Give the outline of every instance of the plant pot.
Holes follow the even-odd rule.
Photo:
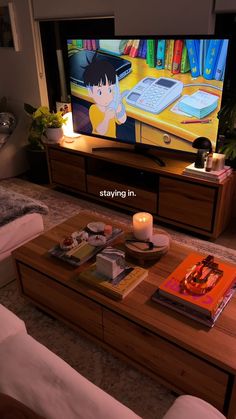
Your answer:
[[[45,132],[47,138],[50,142],[51,143],[60,143],[64,136],[63,128],[61,127],[59,128],[47,128]]]
[[[29,166],[29,177],[32,182],[40,184],[44,184],[49,183],[49,177],[47,161],[46,152],[45,150],[36,150],[32,149],[28,146],[26,146],[26,153]]]

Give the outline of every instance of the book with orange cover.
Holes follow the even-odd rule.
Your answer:
[[[199,262],[203,261],[204,257],[202,254],[196,252],[190,254],[162,283],[159,288],[159,294],[165,296],[170,300],[179,302],[199,312],[212,317],[221,303],[229,289],[232,288],[236,280],[236,265],[232,265],[221,261],[217,262],[217,268],[221,273],[218,280],[212,288],[203,294],[194,294],[183,288],[183,281],[189,273]]]

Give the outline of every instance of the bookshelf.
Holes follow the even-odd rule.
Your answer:
[[[233,190],[233,176],[230,176],[221,183],[215,184],[206,180],[190,178],[182,174],[183,170],[191,161],[176,152],[172,154],[164,152],[157,154],[165,161],[166,167],[161,167],[143,155],[123,153],[118,150],[114,152],[109,150],[104,152],[92,151],[92,148],[100,146],[118,146],[115,142],[98,139],[93,137],[81,136],[72,143],[63,142],[60,146],[56,145],[47,145],[47,154],[50,177],[50,182],[55,185],[106,205],[132,212],[143,211],[151,212],[156,220],[161,223],[181,228],[187,231],[199,234],[212,239],[217,238],[226,227],[231,217],[231,210]],[[121,191],[113,197],[103,193],[103,191]],[[121,147],[131,148],[125,144]]]

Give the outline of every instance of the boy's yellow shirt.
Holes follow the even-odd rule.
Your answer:
[[[98,134],[97,130],[97,126],[104,120],[104,112],[101,111],[96,104],[92,104],[89,110],[89,115],[90,119],[93,129],[92,133],[94,134]],[[110,119],[106,133],[104,133],[104,135],[115,138],[116,136],[116,120],[117,119],[113,118],[111,119]]]

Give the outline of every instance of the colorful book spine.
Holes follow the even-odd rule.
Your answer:
[[[227,51],[228,47],[228,40],[223,40],[220,51],[218,56],[218,60],[216,65],[214,77],[217,80],[222,80],[223,78],[224,71],[226,62]]]
[[[187,48],[190,65],[191,73],[193,77],[197,77],[200,75],[199,62],[199,56],[198,45],[195,41],[194,39],[192,40],[186,40],[186,46]]]
[[[180,71],[181,73],[185,73],[189,71],[190,71],[190,65],[188,55],[187,48],[185,44],[183,45],[182,56],[181,60]]]
[[[223,41],[216,39],[212,39],[214,40],[210,40],[206,58],[206,61],[204,70],[203,75],[205,79],[210,80],[214,78],[215,74],[215,70],[219,52]]]
[[[155,57],[155,40],[151,39],[148,39],[147,42],[147,65],[148,63],[149,67],[154,68],[156,66]]]
[[[143,44],[144,40],[142,38],[139,42],[138,52],[137,56],[140,57],[142,57],[142,54],[141,56],[142,52]]]
[[[130,50],[129,56],[133,58],[137,57],[138,53],[139,44],[139,40],[134,40],[132,46]]]
[[[199,71],[201,76],[203,74],[204,64],[203,66],[204,62],[204,58],[203,51],[204,42],[201,38],[201,40],[199,40]]]
[[[172,74],[176,74],[180,73],[181,59],[182,58],[183,42],[182,40],[175,40],[174,45],[174,49],[172,65]]]
[[[128,55],[130,52],[133,42],[133,40],[128,40],[124,49],[123,55],[124,53],[124,55]]]
[[[206,65],[206,61],[207,53],[209,45],[210,40],[209,39],[205,39],[203,42],[203,72]]]
[[[170,44],[170,40],[166,40],[165,56],[165,61],[164,68],[167,69],[168,69],[169,54]]]
[[[143,44],[141,54],[141,58],[142,58],[146,59],[147,51],[147,40],[145,40],[147,39],[143,40]]]
[[[83,48],[83,40],[76,40],[76,46],[79,48]]]
[[[157,47],[157,63],[156,68],[159,69],[164,69],[165,65],[165,47],[166,41],[164,40],[158,40]]]
[[[169,45],[168,58],[167,69],[171,71],[172,71],[172,67],[174,52],[174,42],[175,42],[174,40],[170,40]]]
[[[91,40],[91,48],[92,50],[96,50],[97,48],[97,44],[96,40],[92,39],[94,40]]]

